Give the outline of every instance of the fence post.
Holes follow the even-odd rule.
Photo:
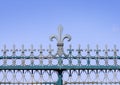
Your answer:
[[[62,70],[58,70],[58,78],[57,85],[63,85],[62,74]]]

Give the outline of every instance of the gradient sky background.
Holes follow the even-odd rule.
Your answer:
[[[90,44],[91,48],[95,48],[96,44],[100,44],[100,48],[104,48],[105,44],[108,44],[109,48],[111,49],[115,43],[120,49],[120,0],[0,0],[0,48],[2,48],[3,44],[6,44],[8,48],[12,48],[12,45],[15,44],[17,45],[17,48],[20,48],[21,44],[25,44],[25,48],[29,48],[32,43],[35,47],[36,48],[40,48],[38,47],[41,43],[46,50],[49,44],[49,43],[52,44],[53,48],[56,48],[56,41],[50,43],[49,36],[52,34],[56,34],[58,33],[57,28],[60,23],[64,28],[63,34],[70,34],[72,37],[72,41],[68,43],[65,39],[65,48],[67,48],[69,44],[72,44],[75,49],[77,48],[78,44],[81,44],[82,48],[86,48],[87,44]]]

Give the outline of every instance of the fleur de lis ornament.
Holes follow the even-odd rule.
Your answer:
[[[52,35],[51,34],[50,39],[52,42],[54,38],[55,39],[57,40],[57,46],[58,48],[57,53],[60,57],[63,53],[64,55],[63,45],[64,47],[64,42],[62,42],[66,39],[68,39],[69,42],[71,40],[71,36],[68,34],[67,34],[63,36],[62,35],[63,29],[62,25],[59,25],[58,28],[58,35]]]

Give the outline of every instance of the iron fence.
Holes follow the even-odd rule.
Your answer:
[[[80,47],[80,45],[79,44],[78,49],[72,49],[72,46],[70,45],[67,53],[64,52],[64,45],[63,41],[67,38],[69,42],[71,40],[71,36],[67,34],[64,36],[62,36],[62,26],[58,26],[58,36],[53,34],[50,38],[51,42],[54,38],[58,41],[57,46],[57,52],[53,55],[53,50],[49,44],[49,49],[47,49],[48,55],[43,55],[43,51],[45,51],[46,50],[42,48],[42,45],[40,45],[40,49],[34,49],[33,45],[32,44],[30,49],[25,49],[23,44],[21,48],[22,49],[16,49],[14,44],[13,49],[9,50],[4,44],[4,48],[2,50],[3,54],[0,57],[0,84],[3,85],[30,85],[28,84],[37,85],[70,85],[102,85],[106,84],[111,85],[119,85],[120,83],[120,77],[119,79],[120,73],[120,56],[117,55],[118,50],[115,44],[113,50],[108,49],[107,45],[106,44],[105,49],[101,50],[98,45],[96,45],[96,49],[90,49],[90,48],[89,44],[85,50]],[[29,50],[30,55],[26,57],[25,52]],[[12,55],[7,55],[8,51],[12,52]],[[77,55],[73,55],[73,51],[77,51]],[[104,56],[100,56],[100,52],[104,52]],[[109,56],[109,52],[113,52],[113,56]],[[39,53],[37,56],[34,53],[35,51]],[[86,52],[86,55],[82,55],[82,52]],[[94,56],[91,55],[91,52],[94,52]],[[20,52],[20,55],[17,55],[17,52]]]

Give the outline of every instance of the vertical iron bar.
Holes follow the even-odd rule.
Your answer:
[[[58,78],[57,85],[63,85],[62,74],[62,70],[58,70]]]

